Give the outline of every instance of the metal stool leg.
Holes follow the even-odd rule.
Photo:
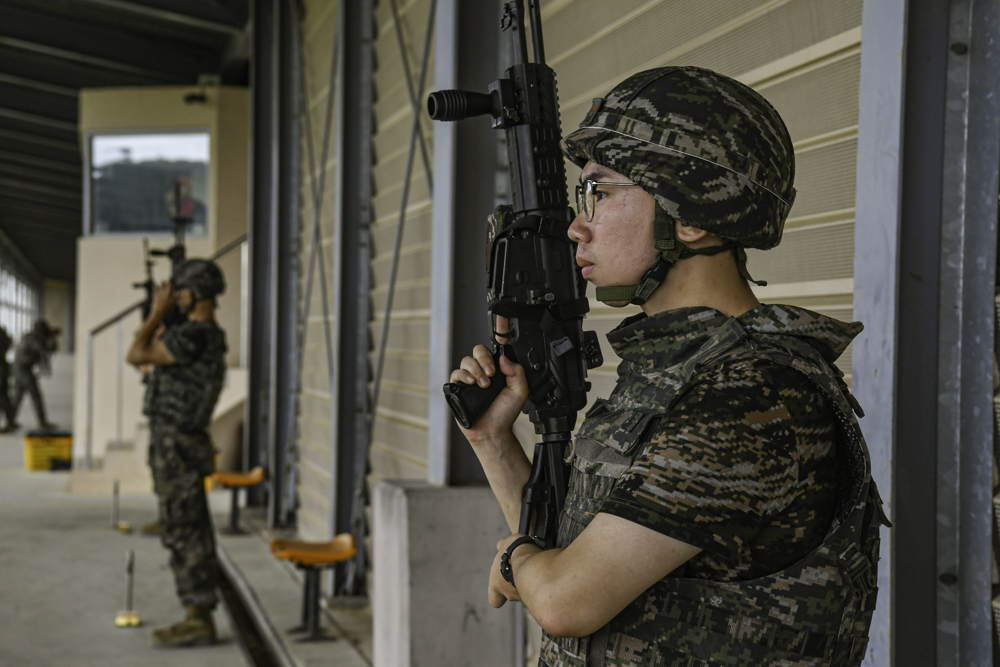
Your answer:
[[[306,632],[309,626],[309,622],[311,603],[312,589],[310,585],[309,568],[303,568],[304,573],[302,603],[300,624],[288,630],[289,633],[293,633]]]
[[[238,499],[239,487],[231,487],[232,494],[231,499],[231,508],[229,529],[232,534],[236,534],[240,533],[239,522],[239,504]]]
[[[298,641],[307,642],[332,640],[337,638],[325,633],[321,627],[320,608],[320,567],[306,567],[305,571],[306,577],[306,587],[309,591],[308,596],[309,604],[307,624],[307,635]]]

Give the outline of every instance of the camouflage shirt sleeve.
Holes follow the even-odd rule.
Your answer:
[[[601,509],[712,553],[728,561],[736,560],[753,537],[791,504],[808,486],[809,479],[802,479],[801,449],[786,401],[773,382],[775,372],[792,372],[767,363],[742,361],[726,364],[703,373],[700,379],[654,427],[642,451],[615,486]]]
[[[189,322],[167,328],[162,341],[176,361],[176,365],[187,366],[196,362],[203,352],[206,346],[205,338],[199,329],[189,326]]]

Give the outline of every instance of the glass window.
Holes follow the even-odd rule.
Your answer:
[[[171,233],[178,218],[187,221],[187,233],[198,236],[207,234],[208,200],[208,172],[210,157],[210,141],[208,132],[129,134],[95,134],[90,137],[90,193],[89,230],[91,234],[128,233]]]

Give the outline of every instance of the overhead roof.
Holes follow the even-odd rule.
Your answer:
[[[82,165],[77,126],[79,89],[88,87],[196,84],[201,74],[219,74],[224,84],[245,85],[248,77],[247,30],[249,0],[0,0],[0,230],[18,247],[37,274],[45,278],[74,281],[76,269],[76,240],[82,229]]]

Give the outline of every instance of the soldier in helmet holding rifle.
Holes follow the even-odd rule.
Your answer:
[[[615,391],[595,401],[577,431],[570,456],[571,472],[555,548],[518,533],[522,494],[531,466],[511,428],[529,393],[523,367],[479,345],[450,376],[455,384],[506,384],[487,412],[464,433],[478,456],[514,534],[500,541],[487,592],[492,605],[521,600],[545,631],[540,664],[550,667],[661,665],[861,665],[875,602],[879,525],[887,525],[856,416],[862,413],[834,363],[862,328],[799,307],[760,304],[751,288],[745,248],[775,248],[795,197],[792,139],[776,110],[755,91],[728,77],[696,67],[666,67],[634,74],[596,101],[580,127],[561,143],[565,156],[583,169],[576,190],[578,212],[568,231],[583,277],[595,286],[597,299],[615,308],[635,304],[642,308],[607,335],[620,361]]]
[[[160,511],[161,540],[169,552],[178,595],[187,610],[187,617],[175,625],[153,632],[154,642],[160,646],[187,646],[214,643],[216,636],[212,613],[217,601],[216,590],[217,570],[213,532],[204,489],[204,477],[214,472],[214,451],[207,429],[224,380],[226,344],[225,335],[214,320],[216,297],[225,290],[223,275],[215,262],[192,258],[176,267],[172,280],[157,287],[150,312],[128,352],[127,362],[134,365],[152,364],[154,368],[148,380],[143,412],[149,417],[151,437],[150,460]],[[187,320],[164,329],[163,320],[175,308],[187,316]]]

